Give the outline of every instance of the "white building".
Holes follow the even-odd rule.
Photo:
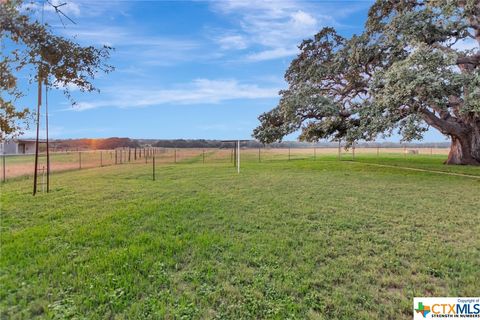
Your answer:
[[[0,154],[31,154],[35,153],[35,140],[33,139],[13,139],[15,140],[6,141],[2,141],[0,144]]]

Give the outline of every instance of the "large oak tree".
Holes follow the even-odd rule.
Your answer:
[[[324,28],[312,39],[304,41],[299,47],[301,52],[292,62],[285,77],[289,85],[288,89],[281,91],[281,98],[277,107],[259,117],[261,125],[254,130],[254,137],[265,143],[280,140],[286,135],[301,129],[300,139],[306,141],[316,141],[323,138],[342,139],[351,144],[357,140],[375,140],[378,136],[390,135],[397,130],[405,141],[422,138],[424,132],[432,126],[451,139],[451,148],[446,164],[480,165],[480,0],[378,0],[370,9],[364,33],[348,39],[341,36],[332,28]]]
[[[106,63],[112,48],[108,47],[96,48],[92,46],[82,46],[64,37],[54,34],[49,25],[39,21],[38,9],[41,4],[53,5],[49,2],[29,2],[21,0],[0,0],[0,140],[20,134],[27,122],[32,106],[22,107],[18,105],[19,99],[27,93],[19,84],[19,75],[27,75],[29,82],[34,83],[39,80],[49,86],[63,90],[67,97],[71,98],[69,87],[74,86],[81,91],[92,91],[97,90],[92,82],[98,72],[111,72],[114,68]]]

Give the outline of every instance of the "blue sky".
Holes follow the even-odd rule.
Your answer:
[[[55,138],[96,138],[116,136],[139,138],[159,138],[249,139],[253,130],[258,124],[257,116],[275,106],[278,100],[278,91],[286,86],[282,76],[297,52],[297,45],[304,39],[311,37],[324,26],[334,26],[344,37],[361,32],[371,1],[310,1],[288,0],[263,1],[257,0],[231,1],[81,1],[69,0],[62,10],[78,24],[65,23],[65,29],[55,14],[47,7],[44,17],[56,33],[75,38],[82,44],[99,46],[105,44],[115,47],[110,62],[116,69],[113,73],[99,76],[95,83],[101,93],[81,93],[72,88],[78,105],[74,108],[60,92],[50,92],[50,135]],[[35,102],[35,88],[30,85],[29,95],[22,102],[32,106]],[[428,132],[425,141],[444,141],[443,137],[435,132]],[[288,140],[296,139],[295,133]],[[26,135],[32,135],[31,129]],[[399,140],[395,137],[388,140]]]

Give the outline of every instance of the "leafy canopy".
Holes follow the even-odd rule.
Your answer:
[[[70,87],[73,86],[84,92],[99,90],[91,83],[98,72],[111,72],[114,68],[105,62],[109,57],[112,48],[105,46],[101,49],[90,46],[84,47],[66,38],[53,34],[48,24],[42,23],[35,19],[35,15],[31,6],[24,6],[24,1],[20,0],[0,1],[0,37],[1,43],[0,70],[0,140],[20,134],[22,130],[28,123],[29,108],[18,108],[17,101],[27,93],[19,88],[19,72],[27,73],[30,84],[37,82],[40,74],[42,81],[50,87],[61,89],[71,101]]]
[[[292,62],[285,75],[289,88],[280,92],[281,98],[277,107],[259,117],[261,124],[254,131],[254,137],[265,143],[274,142],[295,131],[301,130],[300,140],[315,141],[324,138],[336,140],[343,139],[349,144],[357,140],[373,140],[380,135],[388,136],[398,129],[404,140],[420,139],[430,125],[447,135],[459,135],[468,130],[480,128],[480,2],[476,0],[394,0],[385,1],[379,0],[371,7],[364,32],[349,39],[342,37],[332,28],[324,28],[312,39],[303,41],[300,45],[300,54]],[[470,50],[461,46],[470,45]]]

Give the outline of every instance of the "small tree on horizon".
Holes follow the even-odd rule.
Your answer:
[[[285,75],[289,88],[280,92],[281,98],[277,107],[259,117],[261,124],[254,131],[254,137],[264,143],[279,141],[288,134],[301,130],[300,140],[313,142],[321,139],[344,140],[349,145],[359,140],[373,141],[379,136],[389,136],[397,130],[403,141],[421,139],[430,126],[451,138],[451,148],[446,163],[480,165],[480,4],[477,0],[412,0],[390,1],[377,0],[370,9],[364,32],[347,39],[341,36],[332,28],[324,28],[312,39],[303,41],[299,47],[301,51],[297,58],[293,60]]]

